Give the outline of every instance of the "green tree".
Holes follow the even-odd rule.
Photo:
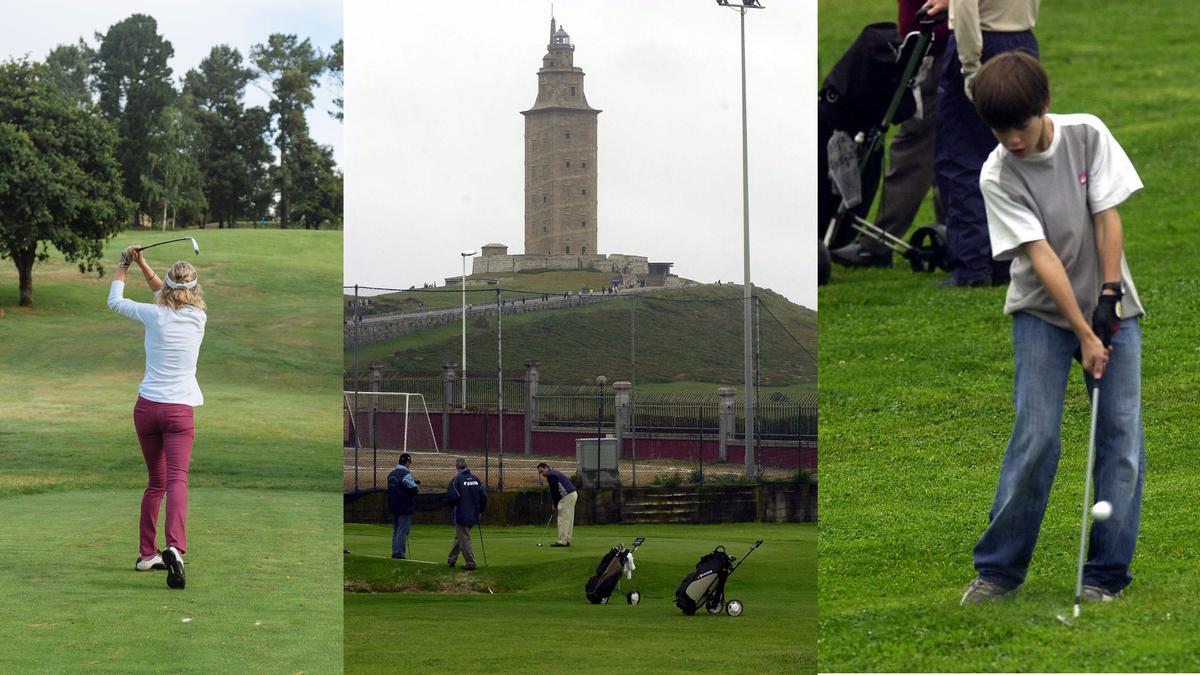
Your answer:
[[[155,18],[142,14],[135,14],[110,27],[105,34],[95,34],[100,43],[96,56],[96,86],[99,93],[99,107],[105,117],[116,124],[120,140],[117,153],[124,175],[124,194],[138,205],[138,213],[153,214],[153,204],[145,190],[145,178],[151,171],[151,138],[159,129],[163,111],[177,96],[171,81],[172,71],[167,62],[174,52],[171,43],[158,33]]]
[[[267,138],[270,130],[270,117],[266,110],[256,107],[245,109],[243,102],[245,86],[255,78],[255,72],[244,65],[240,51],[225,45],[219,45],[212,48],[196,69],[190,70],[184,77],[184,94],[191,101],[194,115],[198,120],[202,141],[196,155],[200,170],[209,212],[220,226],[231,225],[240,217],[256,217],[265,213],[265,207],[259,205],[270,201],[269,170],[273,158]]]
[[[343,204],[343,178],[333,158],[332,148],[318,144],[309,137],[299,142],[295,149],[295,196],[292,206],[292,215],[296,221],[303,223],[305,229],[319,229],[323,226],[337,226],[342,222]]]
[[[45,61],[49,71],[56,79],[60,87],[81,101],[92,102],[94,98],[96,80],[93,69],[96,52],[81,37],[75,45],[59,45],[49,52]]]
[[[296,35],[271,34],[266,44],[255,45],[251,51],[251,59],[262,74],[271,78],[273,97],[268,107],[275,122],[277,148],[279,155],[279,167],[274,173],[277,191],[279,195],[278,212],[281,228],[287,228],[290,220],[290,208],[296,176],[296,165],[304,160],[305,146],[304,140],[309,138],[305,111],[313,106],[314,91],[322,74],[328,68],[328,61],[308,39],[300,41]]]
[[[78,262],[81,273],[97,269],[103,273],[100,263],[105,240],[117,232],[133,208],[121,194],[122,177],[115,153],[118,138],[110,125],[96,113],[93,106],[61,88],[57,75],[45,65],[22,60],[0,63],[0,258],[12,258],[19,273],[20,306],[33,306],[32,277],[34,262],[48,260],[52,245],[70,262]]]
[[[143,190],[147,200],[161,205],[161,229],[167,230],[168,217],[173,225],[177,216],[181,211],[187,221],[198,219],[205,211],[207,204],[203,193],[200,169],[197,159],[197,150],[201,144],[199,125],[182,107],[170,106],[164,110],[158,128],[149,138],[150,156],[150,169],[143,177]]]
[[[328,69],[340,92],[344,85],[344,40],[338,40],[331,48],[331,52],[328,62]],[[337,96],[333,101],[337,111],[329,111],[330,116],[338,120],[339,122],[344,121],[344,100],[341,96]]]

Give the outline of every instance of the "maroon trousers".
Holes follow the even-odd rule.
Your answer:
[[[134,409],[134,422],[148,472],[148,483],[141,503],[140,526],[140,553],[143,559],[152,558],[158,551],[156,544],[157,517],[164,494],[166,498],[166,545],[175,547],[182,554],[186,549],[185,523],[186,519],[188,476],[194,433],[193,407],[185,404],[172,404],[153,402],[139,396]]]

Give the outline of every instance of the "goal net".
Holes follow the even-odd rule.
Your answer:
[[[395,466],[401,453],[441,453],[424,396],[420,393],[345,391],[344,396],[344,419],[345,489],[354,491],[386,487],[386,476]]]

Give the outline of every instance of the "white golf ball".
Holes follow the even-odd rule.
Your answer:
[[[1112,504],[1104,499],[1094,504],[1092,508],[1092,515],[1095,521],[1100,522],[1107,520],[1112,514]]]

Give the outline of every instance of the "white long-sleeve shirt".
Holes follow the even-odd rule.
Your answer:
[[[175,310],[160,304],[139,303],[123,297],[125,283],[115,279],[111,285],[107,303],[109,308],[131,319],[140,321],[145,326],[145,375],[139,387],[139,395],[148,400],[161,403],[174,403],[198,406],[203,404],[203,397],[195,377],[200,346],[203,340],[206,321],[206,312],[192,307]]]
[[[949,21],[957,43],[957,51],[964,74],[977,72],[981,64],[982,46],[982,32],[1018,32],[1034,29],[1041,0],[951,0],[949,7]]]

